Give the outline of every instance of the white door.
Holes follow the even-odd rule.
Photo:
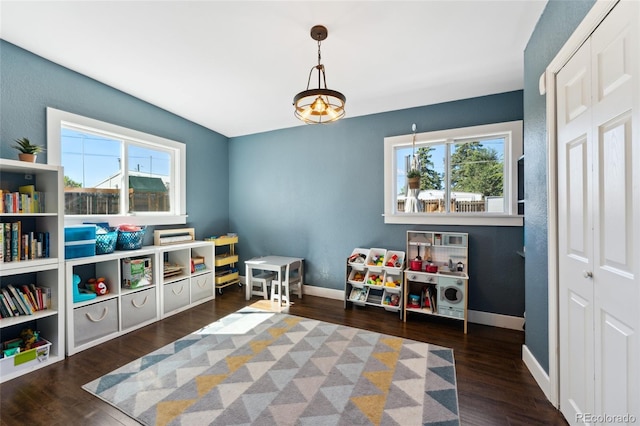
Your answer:
[[[640,329],[640,268],[640,120],[639,35],[640,7],[638,1],[621,1],[599,26],[588,40],[557,75],[559,280],[560,408],[569,424],[635,423],[640,421],[640,357],[638,333]]]

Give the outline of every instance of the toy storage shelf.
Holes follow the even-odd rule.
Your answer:
[[[403,316],[402,304],[403,300],[403,276],[404,252],[375,248],[368,249],[356,248],[346,260],[346,273],[344,301],[344,308],[355,306],[369,306],[381,308],[391,312],[397,312],[401,320]]]
[[[468,312],[467,308],[469,291],[468,286],[469,277],[468,272],[468,234],[431,231],[407,231],[407,267],[404,272],[404,321],[407,320],[408,313],[446,317],[463,322],[464,333],[467,333]],[[415,260],[420,257],[420,261]]]
[[[223,288],[233,285],[237,285],[241,286],[239,275],[239,271],[237,267],[238,257],[235,250],[235,246],[238,242],[238,235],[225,235],[227,236],[214,237],[206,239],[215,246],[215,287],[219,294],[223,294]]]
[[[11,193],[18,193],[21,186],[31,186],[43,197],[44,203],[31,203],[35,197],[29,196],[29,208],[22,212],[9,210],[3,207],[0,211],[0,223],[7,224],[20,223],[19,233],[26,234],[48,233],[49,257],[8,261],[4,224],[2,231],[3,248],[0,260],[0,287],[8,292],[10,283],[15,289],[30,284],[47,289],[50,293],[50,306],[46,309],[36,310],[31,314],[10,315],[7,311],[0,320],[0,334],[2,342],[20,337],[21,330],[26,329],[39,332],[40,339],[47,342],[43,346],[0,359],[0,383],[7,381],[64,359],[65,331],[65,324],[63,239],[62,235],[64,210],[62,196],[63,178],[62,167],[4,159],[0,159],[0,188]],[[4,204],[6,192],[0,200]],[[34,250],[36,257],[39,250]]]
[[[106,254],[70,259],[65,262],[67,310],[67,355],[72,355],[79,352],[159,320],[158,298],[158,266],[156,249],[153,245],[136,250],[118,251]],[[104,278],[109,293],[102,295],[81,294],[74,297],[74,289],[73,278],[74,274],[80,277],[81,288],[90,278]],[[139,261],[150,260],[151,275],[148,280],[132,284],[131,277],[125,271],[131,267],[130,259]]]
[[[214,250],[212,245],[204,240],[186,243],[160,247],[158,249],[160,260],[160,267],[163,272],[166,265],[176,265],[182,268],[179,274],[168,276],[165,272],[159,276],[162,287],[160,294],[161,306],[161,317],[166,317],[185,310],[215,298],[213,274],[214,268]]]
[[[214,252],[211,244],[202,240],[163,246],[146,246],[136,250],[118,250],[111,253],[67,260],[65,270],[66,274],[67,318],[67,355],[74,354],[215,298],[213,278]],[[109,290],[107,294],[90,299],[74,302],[73,274],[79,275],[83,284],[90,278],[104,277]],[[139,261],[150,259],[150,279],[134,283],[131,262],[123,263],[126,258]],[[191,267],[191,259],[198,259],[197,267]]]

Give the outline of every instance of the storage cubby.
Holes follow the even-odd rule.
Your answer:
[[[207,301],[215,298],[213,275],[214,255],[213,245],[204,241],[192,241],[162,246],[147,246],[137,250],[117,250],[112,253],[67,260],[65,270],[67,286],[66,291],[67,303],[67,354],[71,355],[149,324]],[[108,290],[107,294],[96,296],[87,300],[73,301],[73,275],[78,275],[83,285],[91,278],[103,278]]]
[[[62,226],[63,222],[62,185],[62,169],[57,166],[0,159],[0,187],[2,191],[0,217],[1,228],[0,289],[10,291],[9,284],[27,297],[32,284],[48,293],[49,299],[46,309],[41,305],[32,305],[30,313],[5,310],[0,321],[0,334],[3,342],[18,338],[23,329],[28,329],[37,332],[42,340],[40,347],[0,359],[0,383],[64,359],[65,331],[63,252]]]
[[[355,248],[346,261],[345,293],[344,300],[345,309],[351,305],[380,307],[389,311],[398,312],[401,320],[403,313],[402,307],[403,301],[403,276],[405,257],[405,252],[385,249],[386,248]]]
[[[192,242],[163,246],[158,248],[161,263],[160,268],[163,272],[161,279],[161,316],[165,317],[182,311],[204,302],[215,298],[213,273],[215,261],[214,254],[214,246],[206,241],[194,241]]]
[[[154,247],[146,247],[139,250],[119,251],[107,254],[66,260],[67,304],[67,355],[71,355],[159,320],[158,303],[157,255]],[[80,289],[87,287],[90,279],[102,278],[108,293],[81,300],[74,300],[73,275],[80,277]]]

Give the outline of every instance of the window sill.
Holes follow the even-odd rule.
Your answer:
[[[106,222],[113,226],[121,224],[129,224],[141,226],[172,225],[179,225],[186,224],[188,215],[182,215],[166,216],[160,215],[156,216],[152,215],[147,215],[143,216],[137,215],[88,215],[84,216],[78,215],[65,215],[65,225],[71,225],[80,224],[88,222],[94,223],[99,222]]]
[[[457,225],[480,226],[523,226],[524,222],[524,216],[520,215],[460,215],[450,214],[446,215],[430,214],[431,215],[404,213],[406,214],[388,215],[384,215],[384,224],[397,224],[442,225]]]

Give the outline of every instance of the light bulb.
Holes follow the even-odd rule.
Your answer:
[[[328,107],[328,106],[321,96],[318,96],[312,104],[311,107],[315,112],[320,113],[324,113]]]

